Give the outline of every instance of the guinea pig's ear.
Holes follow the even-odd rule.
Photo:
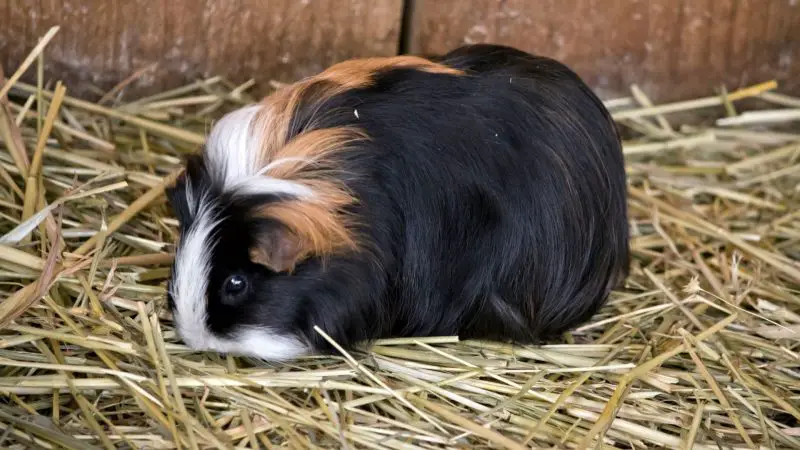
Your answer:
[[[183,157],[184,169],[176,179],[172,185],[166,187],[165,192],[168,203],[171,207],[179,221],[185,224],[194,219],[193,214],[197,209],[197,205],[200,199],[199,194],[210,187],[210,181],[202,154],[191,154]]]
[[[274,272],[280,273],[285,272],[292,273],[297,263],[308,253],[309,247],[304,243],[304,239],[285,227],[276,225],[260,230],[256,234],[253,244],[249,252],[250,259],[253,263],[261,265]]]
[[[358,245],[351,231],[352,219],[343,214],[335,212],[330,203],[325,201],[285,200],[271,203],[255,209],[254,218],[258,224],[252,235],[255,236],[250,252],[251,261],[269,268],[276,272],[292,271],[301,260],[310,257],[326,257],[336,252],[357,250]]]
[[[172,206],[178,201],[178,197],[181,193],[185,184],[185,172],[179,175],[172,184],[165,186],[165,196],[169,205]]]
[[[188,180],[187,180],[185,171],[180,174],[172,185],[166,187],[165,191],[165,195],[168,204],[178,221],[184,223],[190,219],[190,208],[186,193]]]

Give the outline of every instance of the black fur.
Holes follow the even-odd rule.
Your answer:
[[[494,45],[471,45],[437,58],[439,62],[468,72],[463,76],[428,73],[411,69],[396,69],[377,74],[371,87],[347,92],[318,104],[304,103],[295,111],[289,137],[307,129],[355,125],[366,131],[370,140],[341,155],[341,175],[359,199],[354,209],[362,224],[359,230],[369,244],[369,255],[341,255],[324,264],[315,258],[301,263],[291,275],[271,273],[249,261],[247,253],[254,232],[279,225],[245,220],[247,206],[226,205],[228,218],[219,231],[221,240],[213,251],[214,265],[209,293],[209,326],[222,334],[244,324],[264,326],[285,334],[297,335],[321,353],[332,349],[313,329],[316,324],[345,347],[382,337],[444,335],[533,343],[554,337],[589,319],[628,272],[628,230],[623,156],[616,129],[604,106],[575,73],[557,61]],[[249,276],[252,296],[239,305],[223,305],[219,298],[220,283],[232,272]],[[178,218],[186,217],[183,195],[171,196]],[[200,176],[196,167],[189,176]]]

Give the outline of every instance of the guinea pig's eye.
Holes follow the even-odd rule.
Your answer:
[[[231,295],[236,295],[240,294],[245,291],[247,285],[247,281],[243,276],[239,275],[232,275],[225,280],[224,286],[224,290],[226,294]]]

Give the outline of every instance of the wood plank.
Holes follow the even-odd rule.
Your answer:
[[[605,98],[627,94],[629,85],[636,82],[655,100],[664,101],[707,95],[723,84],[730,90],[771,79],[779,80],[780,91],[800,95],[800,0],[762,1],[758,0],[515,0],[414,0],[412,21],[410,25],[409,52],[440,53],[466,42],[491,42],[509,45],[562,60],[578,72]]]
[[[0,0],[0,62],[7,73],[12,73],[49,27],[59,24],[62,28],[45,52],[47,79],[63,79],[71,95],[95,98],[138,70],[156,63],[157,67],[131,85],[125,97],[139,96],[182,85],[200,77],[222,75],[239,84],[253,77],[262,91],[271,79],[287,82],[312,74],[335,62],[353,57],[397,54],[403,0],[71,0]],[[33,67],[23,80],[32,81],[35,74]]]

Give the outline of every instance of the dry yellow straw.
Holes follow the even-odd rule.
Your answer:
[[[28,219],[33,213],[37,203],[40,199],[40,193],[38,187],[41,182],[40,177],[40,172],[43,159],[43,155],[46,143],[51,131],[56,117],[67,89],[59,83],[56,88],[53,98],[47,113],[42,131],[39,137],[33,158],[27,174],[25,197],[22,218],[24,220]]]
[[[107,234],[114,233],[123,225],[134,217],[151,203],[164,193],[167,187],[174,183],[182,171],[177,169],[168,176],[158,185],[152,188],[138,198],[126,209],[112,220],[108,225]],[[89,239],[71,254],[78,256],[83,256],[94,247],[97,242],[97,234]]]
[[[59,30],[60,26],[54,26],[44,35],[33,49],[28,55],[16,71],[6,82],[0,89],[0,99],[4,98],[13,85],[18,81],[25,72],[41,53]]]

